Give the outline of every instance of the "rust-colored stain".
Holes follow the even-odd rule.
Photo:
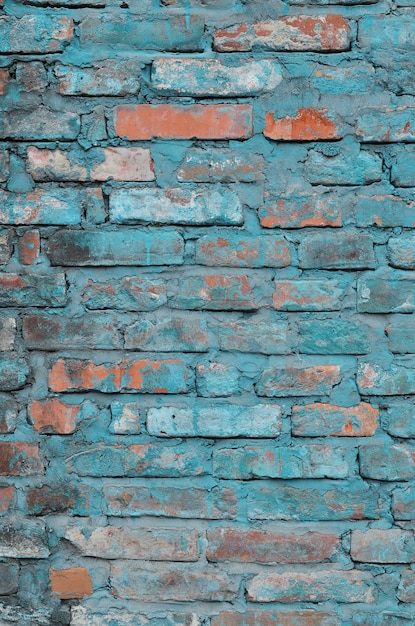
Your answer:
[[[293,117],[275,118],[273,113],[268,113],[266,117],[266,125],[263,132],[266,137],[276,140],[301,141],[309,141],[335,139],[340,139],[342,136],[335,122],[330,119],[327,114],[327,109],[309,108],[299,108],[297,116]]]

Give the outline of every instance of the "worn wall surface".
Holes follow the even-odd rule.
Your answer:
[[[38,626],[411,626],[415,612],[415,407],[415,231],[415,29],[414,0],[262,0],[1,0],[0,17],[0,224],[0,625]]]

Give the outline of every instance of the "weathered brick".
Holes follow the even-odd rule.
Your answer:
[[[1,558],[38,559],[48,558],[49,554],[49,550],[45,526],[42,522],[14,519],[10,518],[7,522],[0,524],[0,554]]]
[[[302,241],[299,247],[299,267],[307,269],[311,268],[330,269],[372,269],[376,267],[376,263],[373,246],[374,242],[372,236],[365,234],[348,233],[346,234],[333,234],[315,235],[307,237]]]
[[[329,570],[311,573],[299,572],[270,573],[257,574],[247,585],[247,599],[256,602],[295,602],[304,601],[318,602],[332,600],[339,602],[355,603],[360,602],[371,603],[375,602],[377,596],[376,589],[372,575],[368,572],[356,570],[342,571]]]
[[[398,404],[388,407],[387,414],[386,423],[384,427],[392,436],[404,438],[415,438],[415,408],[412,404],[406,403],[404,404]]]
[[[0,223],[9,225],[32,224],[70,225],[80,223],[82,207],[84,196],[79,190],[55,188],[48,186],[23,194],[14,194],[0,189]]]
[[[108,526],[104,527],[96,526],[91,530],[87,527],[83,528],[78,525],[67,527],[64,532],[64,538],[77,548],[82,555],[108,559],[121,559],[159,561],[197,561],[199,557],[198,541],[199,537],[197,531],[190,529],[171,528],[167,529],[142,527],[136,528]]]
[[[141,320],[132,324],[126,329],[125,336],[125,348],[128,349],[168,352],[180,351],[185,352],[207,352],[209,347],[208,343],[207,324],[205,319],[167,317],[160,320],[142,318]]]
[[[258,278],[245,275],[229,275],[215,274],[203,275],[184,276],[177,284],[169,284],[168,296],[170,306],[174,308],[187,309],[218,310],[255,310],[265,305],[264,291],[262,283]]]
[[[4,515],[8,513],[9,509],[12,507],[15,496],[15,490],[14,486],[10,485],[0,486],[0,515]],[[2,578],[0,575],[0,580]]]
[[[77,428],[85,413],[88,414],[88,409],[79,404],[69,404],[60,400],[61,399],[55,397],[42,400],[34,400],[29,407],[29,415],[35,429],[43,434],[72,434]]]
[[[18,411],[18,407],[17,403],[13,397],[9,394],[4,394],[0,393],[0,433],[3,434],[10,433],[14,432],[17,426]]]
[[[415,170],[414,161],[414,153],[412,145],[411,148],[407,148],[403,150],[396,149],[396,153],[395,162],[392,163],[391,172],[391,180],[394,185],[400,187],[414,187],[414,181]],[[413,226],[412,222],[409,226]]]
[[[7,15],[0,16],[0,53],[32,54],[62,52],[70,42],[73,36],[73,21],[71,17],[61,15],[57,18],[43,14],[32,15],[28,14],[20,18]]]
[[[336,561],[339,555],[339,536],[332,534],[322,534],[311,532],[300,534],[290,534],[266,530],[246,529],[235,527],[218,527],[207,531],[208,546],[206,554],[208,561],[216,562],[221,561],[229,561],[267,563],[302,563]]]
[[[400,235],[400,237],[392,237],[388,240],[387,253],[389,264],[394,267],[404,269],[415,269],[415,235],[405,233]]]
[[[197,240],[195,252],[195,260],[197,264],[212,266],[251,267],[255,268],[264,267],[285,267],[291,265],[293,258],[293,250],[289,243],[283,238],[261,235],[257,237],[248,237],[243,235],[223,233],[219,236],[215,235],[207,235]]]
[[[226,323],[221,324],[218,329],[219,348],[224,351],[258,352],[264,354],[286,354],[290,352],[290,347],[288,337],[289,330],[287,322],[283,321],[267,321],[254,320],[250,321],[242,321]]]
[[[358,227],[378,226],[379,227],[394,227],[398,226],[409,227],[415,227],[415,221],[414,202],[408,202],[397,196],[389,194],[383,195],[358,195],[354,207],[354,211],[356,219],[356,223]]]
[[[308,16],[298,15],[261,22],[257,22],[251,25],[245,24],[234,25],[224,29],[216,30],[214,34],[214,49],[221,52],[247,51],[259,49],[286,51],[339,51],[348,50],[350,43],[350,37],[347,19],[339,15]]]
[[[142,232],[134,230],[124,230],[112,231],[106,230],[92,232],[80,231],[61,230],[52,235],[49,239],[49,246],[48,251],[52,265],[97,266],[130,265],[148,266],[153,265],[171,265],[183,263],[183,240],[181,236],[172,232]]]
[[[382,611],[382,613],[353,613],[353,626],[410,626],[412,618],[409,614],[404,614],[400,611],[397,613],[393,611]]]
[[[132,613],[125,609],[112,609],[99,614],[92,608],[88,608],[80,605],[71,607],[71,626],[152,626],[190,626],[202,626],[196,612],[176,613],[165,612],[163,618],[155,617],[148,618],[145,614],[138,614],[136,611]]]
[[[4,231],[0,231],[0,265],[6,265],[9,261],[11,257],[12,253],[12,245],[10,235],[10,233]]]
[[[241,203],[237,195],[230,189],[207,191],[180,189],[171,189],[167,190],[146,188],[138,189],[117,189],[110,194],[110,221],[119,224],[144,223],[201,225],[206,224],[241,225],[244,220]]]
[[[25,265],[31,265],[35,264],[38,260],[40,253],[40,235],[39,231],[31,230],[33,231],[26,231],[23,235],[19,240],[18,245],[18,254],[20,262]]]
[[[27,501],[26,499],[27,510],[30,515],[40,515],[63,514],[79,516],[89,516],[94,510],[92,502],[93,491],[88,485],[77,485],[66,480],[60,482],[54,481],[50,481],[46,484],[34,487],[30,487],[27,491]],[[96,514],[100,509],[95,509]]]
[[[260,396],[276,397],[299,396],[305,396],[330,393],[331,389],[341,381],[341,373],[340,366],[336,365],[319,365],[299,368],[293,367],[278,368],[278,367],[266,369],[262,373],[259,381],[256,385],[256,394]]]
[[[311,226],[316,227],[339,227],[343,224],[340,209],[340,203],[337,197],[332,194],[326,194],[311,196],[298,195],[277,200],[276,202],[264,206],[259,209],[258,213],[261,225],[266,228],[302,228]]]
[[[372,479],[385,481],[410,480],[414,478],[415,474],[415,448],[400,444],[390,444],[389,441],[386,445],[381,443],[363,446],[359,448],[359,456],[360,472],[363,477]]]
[[[18,589],[19,581],[19,567],[17,563],[0,563],[0,596],[12,594],[16,593]]]
[[[10,162],[9,152],[5,150],[0,150],[0,182],[4,182],[8,180],[10,172],[9,166]],[[2,76],[2,70],[0,70],[0,96],[2,92],[2,82],[1,84]]]
[[[51,588],[54,595],[61,599],[69,599],[82,598],[92,594],[92,581],[89,573],[87,569],[82,567],[78,569],[77,567],[60,570],[50,569],[50,578]]]
[[[83,293],[83,301],[87,309],[108,309],[135,311],[152,311],[167,303],[166,287],[163,280],[155,277],[147,278],[140,276],[127,276],[122,278],[109,278],[104,282],[97,282],[89,280]]]
[[[10,74],[8,70],[9,69],[2,69],[4,68],[0,69],[0,95],[4,95],[6,90],[10,79]]]
[[[189,409],[170,406],[164,406],[160,408],[150,408],[147,415],[147,430],[149,434],[157,436],[188,437],[210,437],[214,438],[227,437],[274,437],[280,434],[281,428],[281,407],[269,404],[249,406],[215,404],[207,406],[199,406]]]
[[[385,143],[394,142],[415,142],[415,108],[402,106],[398,107],[389,107],[370,108],[361,110],[360,111],[356,121],[356,134],[359,140],[363,142],[381,142]]]
[[[279,117],[279,113],[268,112],[266,116],[266,125],[263,133],[267,138],[280,141],[308,141],[341,139],[343,135],[341,128],[341,122],[330,114],[326,108],[319,108],[312,107],[308,108],[299,108],[297,115],[291,116]]]
[[[247,513],[249,519],[276,520],[325,521],[379,519],[378,497],[375,491],[367,488],[366,484],[361,480],[355,481],[326,481],[317,488],[294,487],[280,482],[277,488],[250,489],[247,498]]]
[[[186,152],[177,174],[177,179],[182,182],[225,182],[230,183],[239,181],[242,182],[257,182],[264,179],[263,170],[263,161],[261,155],[257,154],[248,154],[234,150],[209,148],[209,150],[197,148],[191,148]]]
[[[205,397],[213,397],[230,396],[240,391],[240,374],[238,368],[233,365],[212,361],[196,365],[196,386],[198,395]]]
[[[351,531],[351,558],[355,561],[369,563],[408,563],[414,560],[415,556],[415,538],[413,532],[394,528],[390,529],[377,529],[373,528],[365,531],[355,530]]]
[[[348,284],[344,279],[320,279],[309,278],[305,279],[283,280],[276,279],[275,284],[276,290],[273,296],[273,308],[283,311],[333,311],[340,310],[342,305],[342,301],[345,296]]]
[[[385,396],[415,394],[415,369],[400,365],[392,364],[387,371],[375,363],[361,362],[358,367],[357,378],[358,389],[362,395],[387,395]]]
[[[300,337],[300,342],[299,346],[300,352],[308,354],[367,354],[370,350],[370,346],[367,334],[367,328],[357,322],[337,319],[335,320],[323,320],[301,321],[298,325],[298,330]]]
[[[140,72],[135,61],[109,59],[95,64],[91,67],[82,67],[62,65],[59,64],[54,66],[54,73],[59,82],[59,92],[64,95],[110,96],[124,96],[130,94],[136,94],[140,88]]]
[[[15,109],[4,113],[0,122],[0,138],[7,139],[24,141],[51,140],[71,140],[76,139],[80,131],[80,119],[78,114],[70,112],[53,111],[43,106],[41,106],[34,110]]]
[[[30,371],[26,360],[15,353],[11,353],[2,355],[0,354],[0,391],[8,391],[21,389],[26,384]]]
[[[348,463],[345,457],[345,452],[328,445],[311,445],[307,446],[298,446],[294,448],[284,447],[254,446],[217,450],[213,452],[214,475],[227,479],[276,478],[290,479],[297,478],[347,478],[349,470]]]
[[[382,160],[378,155],[363,151],[360,151],[357,155],[350,153],[342,153],[332,156],[328,156],[317,150],[310,150],[307,157],[304,168],[305,177],[311,184],[318,185],[364,185],[376,182],[382,179],[383,175],[382,166]]]
[[[0,444],[0,475],[7,476],[29,476],[43,474],[45,469],[43,464],[39,456],[39,449],[38,444],[29,444],[22,442],[12,442],[2,441]]]
[[[106,210],[102,190],[99,186],[95,188],[87,188],[85,191],[86,196],[85,201],[86,207],[85,216],[87,221],[93,224],[103,224],[106,219]]]
[[[14,317],[0,317],[0,351],[9,351],[13,349],[15,341],[16,333],[16,321]]]
[[[373,313],[409,313],[415,311],[415,273],[389,270],[389,271],[382,270],[377,272],[363,275],[357,282],[357,309],[360,312]]]
[[[117,434],[137,434],[141,432],[141,422],[144,421],[144,411],[139,403],[137,402],[113,401],[110,406],[111,412],[111,423],[109,427],[110,432]]]
[[[330,436],[370,436],[374,435],[378,424],[378,418],[379,410],[364,402],[352,407],[345,407],[335,406],[328,404],[316,403],[303,406],[294,406],[292,412],[291,420],[292,426],[292,433],[296,436],[309,436],[313,437]]]
[[[0,273],[0,306],[5,307],[41,307],[45,306],[56,307],[64,306],[66,302],[66,288],[65,275],[62,273],[51,273],[47,275],[33,274],[21,274],[23,275]]]
[[[211,626],[339,626],[340,622],[334,614],[311,610],[283,612],[279,610],[268,611],[260,610],[249,610],[244,613],[238,613],[230,611],[222,611],[219,615],[211,617]]]
[[[393,353],[415,353],[415,326],[411,319],[407,320],[407,316],[394,316],[392,323],[388,324],[385,329],[385,331],[388,337],[388,344],[389,350]]]
[[[189,106],[169,105],[170,104],[150,105],[143,104],[141,105],[118,105],[114,111],[114,126],[117,135],[130,140],[148,140],[153,138],[172,139],[242,139],[252,137],[252,109],[251,105],[203,104],[197,104]]]
[[[411,53],[414,48],[414,41],[413,37],[414,29],[414,25],[411,20],[407,19],[405,15],[385,14],[387,15],[368,15],[359,20],[358,39],[360,46],[365,47],[369,47],[371,54],[379,50],[386,54],[387,58],[391,59],[391,49],[395,52],[400,52],[405,49]]]
[[[203,569],[195,569],[189,564],[182,566],[161,566],[156,569],[140,568],[128,561],[121,562],[111,565],[110,580],[113,595],[118,598],[127,598],[142,601],[170,601],[178,602],[199,600],[204,601],[230,601],[236,597],[238,589],[238,581],[216,568],[207,566]]]
[[[406,603],[415,603],[415,574],[412,570],[408,570],[402,573],[397,595],[399,600]]]
[[[274,90],[282,80],[282,68],[277,60],[266,59],[234,64],[224,64],[220,59],[196,59],[177,58],[173,59],[158,59],[152,63],[151,81],[153,88],[160,93],[194,96],[232,96],[250,96]]]
[[[343,96],[345,94],[361,94],[370,90],[375,82],[375,70],[373,66],[362,61],[355,65],[350,59],[346,64],[338,66],[331,66],[323,64],[318,64],[310,77],[310,86],[322,94],[331,94]],[[353,0],[346,0],[344,4],[354,4]],[[327,0],[322,0],[321,4],[332,3]],[[290,0],[290,4],[295,4]]]

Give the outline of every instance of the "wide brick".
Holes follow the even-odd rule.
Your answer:
[[[263,133],[269,139],[281,141],[308,141],[341,139],[343,135],[340,121],[333,117],[326,108],[319,108],[312,107],[308,108],[299,108],[297,115],[291,116],[279,117],[279,113],[268,112],[266,116],[266,124]]]
[[[41,241],[40,234],[38,230],[33,230],[29,231],[26,231],[20,238],[18,242],[18,253],[19,261],[24,265],[32,265],[37,263],[40,255],[40,249]]]
[[[221,191],[215,190],[211,191],[191,190],[178,188],[166,190],[146,188],[138,189],[138,188],[114,190],[110,195],[110,219],[112,223],[123,224],[140,223],[206,225],[220,224],[227,225],[241,225],[244,220],[241,204],[238,197],[233,191],[225,189]]]
[[[153,88],[160,93],[194,96],[198,97],[217,96],[251,96],[274,90],[282,80],[282,69],[280,63],[276,60],[266,59],[234,64],[225,64],[218,59],[192,59],[179,58],[175,59],[158,59],[152,63],[151,81]]]
[[[351,531],[351,558],[355,561],[369,563],[408,563],[414,560],[415,556],[415,538],[413,532],[394,528],[392,529],[377,529],[373,528],[365,531],[355,530]]]
[[[300,368],[295,367],[275,368],[265,369],[261,375],[260,379],[255,388],[257,395],[261,396],[276,397],[299,396],[305,396],[330,393],[331,389],[341,381],[341,373],[339,365],[320,365]]]
[[[232,351],[249,352],[267,354],[288,354],[290,351],[289,339],[288,335],[289,331],[287,322],[283,321],[261,321],[256,319],[251,321],[242,321],[226,323],[221,324],[218,329],[218,334],[219,346],[222,351]]]
[[[400,395],[415,394],[415,369],[413,368],[392,364],[387,371],[375,363],[359,362],[357,377],[357,383],[359,391],[362,395],[384,395],[389,396]]]
[[[367,488],[366,484],[360,480],[336,482],[326,480],[323,485],[305,488],[301,487],[293,487],[285,483],[279,483],[277,488],[250,489],[247,498],[247,514],[249,519],[270,520],[328,521],[379,519],[378,497],[375,491]]]
[[[140,88],[140,73],[138,65],[135,61],[110,59],[93,64],[93,67],[79,67],[71,65],[55,65],[54,69],[54,73],[59,82],[59,92],[64,95],[109,96],[124,96],[130,94],[136,94]]]
[[[376,589],[372,575],[368,572],[356,570],[342,571],[327,570],[310,573],[298,572],[270,573],[272,574],[263,573],[256,575],[247,585],[247,599],[256,602],[321,602],[332,600],[338,602],[354,603],[358,602],[373,603],[376,599]]]
[[[157,477],[166,478],[192,476],[198,476],[206,473],[209,460],[208,450],[191,447],[187,445],[163,446],[159,443],[130,445],[126,447],[116,444],[109,446],[101,446],[91,449],[87,447],[67,459],[68,471],[83,476],[99,477],[103,476],[116,477]]]
[[[0,123],[0,138],[7,139],[24,141],[61,140],[71,140],[76,139],[80,131],[80,119],[78,114],[70,112],[54,111],[48,109],[45,107],[41,106],[34,110],[30,110],[18,109],[5,112]]]
[[[355,406],[349,407],[334,406],[329,404],[316,403],[303,406],[294,406],[292,412],[291,420],[292,426],[292,433],[296,436],[309,436],[313,437],[330,436],[374,436],[377,427],[379,410],[364,402]]]
[[[248,105],[213,104],[209,105],[199,104],[184,106],[166,104],[154,105],[141,104],[143,105],[121,105],[114,108],[114,126],[117,135],[130,140],[148,140],[153,138],[172,139],[244,139],[252,136],[252,107]]]
[[[98,615],[92,603],[91,609],[80,605],[71,607],[71,626],[161,626],[160,618],[167,626],[201,626],[201,622],[195,612],[180,613],[176,612],[172,613],[168,612],[164,618],[152,617],[148,618],[145,614],[138,614],[136,611],[130,612],[124,608],[106,610],[105,613],[100,612]],[[141,606],[138,610],[144,610]]]
[[[197,264],[212,266],[251,267],[255,268],[264,267],[285,267],[291,265],[293,258],[293,249],[285,239],[272,236],[247,237],[236,233],[224,233],[219,236],[215,235],[207,235],[197,240],[195,251],[195,260]]]
[[[2,596],[16,593],[18,591],[19,581],[19,567],[17,563],[0,563],[0,596]]]
[[[214,438],[227,437],[231,438],[240,436],[245,437],[267,437],[271,438],[279,435],[281,431],[281,408],[277,405],[255,405],[251,407],[219,404],[212,404],[208,406],[199,405],[193,409],[189,409],[167,406],[160,408],[150,408],[147,417],[147,429],[150,435],[180,437],[210,437]]]
[[[18,411],[18,407],[17,403],[13,397],[9,394],[4,394],[0,393],[0,433],[5,434],[14,432],[17,426]]]
[[[392,323],[388,324],[385,329],[385,331],[388,337],[388,344],[389,350],[393,353],[415,353],[415,325],[412,320],[405,316],[394,316]]]
[[[122,347],[123,343],[120,328],[120,322],[112,315],[99,315],[93,313],[67,319],[61,316],[43,314],[23,316],[23,337],[29,349],[46,350],[58,350],[65,347],[72,348],[113,349]]]
[[[190,52],[203,50],[202,40],[204,29],[204,18],[199,15],[170,15],[162,19],[139,19],[132,17],[130,13],[126,15],[107,13],[95,14],[91,13],[83,18],[80,25],[81,46],[94,46],[98,45],[111,46],[123,46],[128,49],[134,48],[147,50],[176,51]],[[137,62],[137,74],[140,66]]]
[[[10,485],[0,485],[0,515],[4,515],[8,513],[13,504],[15,497],[15,490],[14,486]],[[1,581],[1,575],[0,578]]]
[[[45,468],[39,456],[39,449],[38,444],[30,444],[22,442],[10,442],[2,441],[0,444],[0,475],[5,476],[28,476],[44,474]]]
[[[49,239],[49,246],[48,250],[52,265],[98,266],[133,265],[143,266],[158,265],[171,265],[183,263],[183,240],[181,236],[172,232],[142,232],[135,230],[102,231],[96,232],[61,230],[52,235]]]
[[[367,328],[357,322],[345,320],[314,320],[310,321],[301,321],[298,325],[298,330],[300,337],[300,342],[299,346],[300,352],[308,354],[367,354],[370,350],[370,346],[367,334]]]
[[[1,558],[38,559],[48,558],[49,554],[49,550],[45,526],[42,522],[14,519],[10,518],[8,522],[0,523],[0,554]]]
[[[46,306],[53,307],[60,307],[65,305],[66,301],[66,288],[65,275],[62,273],[51,273],[47,275],[33,274],[21,274],[23,275],[0,273],[0,306],[5,307],[42,307]]]
[[[313,185],[340,185],[344,186],[357,185],[364,185],[376,182],[382,179],[383,175],[382,164],[382,160],[378,155],[363,151],[360,151],[357,155],[350,153],[342,153],[332,156],[328,156],[317,150],[310,150],[305,162],[304,171],[306,179]]]
[[[340,310],[342,306],[342,301],[345,296],[348,284],[344,279],[320,279],[308,278],[304,279],[284,280],[278,279],[274,282],[276,290],[273,296],[273,305],[275,309],[283,311],[333,311]]]
[[[182,182],[225,182],[230,183],[239,181],[242,182],[257,182],[263,180],[263,160],[260,154],[253,154],[235,150],[210,148],[209,150],[197,148],[191,148],[186,152],[177,174],[177,179]]]
[[[147,278],[140,276],[127,276],[122,278],[109,278],[103,282],[98,282],[89,280],[83,293],[83,303],[87,309],[109,309],[133,311],[152,311],[167,303],[166,287],[164,281],[159,278]]]
[[[399,609],[399,612],[392,611],[372,613],[364,612],[366,613],[353,613],[353,626],[411,626],[412,618],[409,614],[403,614]]]
[[[9,225],[32,224],[40,224],[63,225],[80,224],[82,207],[84,200],[83,192],[73,189],[64,189],[48,186],[23,194],[14,194],[0,189],[0,223]]]
[[[415,226],[415,203],[407,201],[397,196],[389,194],[383,195],[358,195],[354,207],[354,212],[356,219],[356,223],[358,227],[378,226],[379,227],[394,227],[399,226],[411,228]],[[411,161],[413,164],[413,157]]]
[[[50,569],[50,581],[53,594],[60,599],[72,599],[79,598],[79,599],[92,594],[92,581],[89,573],[86,568],[74,568],[76,567],[60,570]]]
[[[397,597],[401,602],[410,603],[415,603],[415,574],[412,570],[408,570],[403,572],[401,576]]]
[[[297,15],[290,17],[282,17],[277,20],[272,20],[261,22],[257,22],[251,25],[245,24],[234,25],[224,29],[216,30],[214,34],[214,49],[221,52],[247,51],[258,49],[286,51],[339,51],[348,50],[350,43],[350,37],[347,19],[339,15],[331,15],[313,16]]]
[[[322,534],[311,532],[300,534],[292,534],[263,530],[251,529],[247,530],[236,527],[218,527],[207,531],[208,546],[206,554],[208,561],[216,562],[221,561],[230,561],[264,563],[302,563],[336,561],[339,555],[339,536],[332,534]]]
[[[363,446],[359,448],[359,456],[360,472],[363,477],[383,481],[410,480],[415,477],[415,448],[400,444],[388,444],[374,444]]]
[[[0,354],[0,391],[8,391],[21,389],[26,384],[30,371],[26,360],[15,353],[8,353]]]
[[[385,14],[381,15],[368,15],[359,20],[358,39],[360,46],[370,48],[371,57],[375,52],[382,52],[386,60],[394,60],[396,52],[402,53],[405,50],[410,53],[414,50],[414,23],[404,14]],[[391,49],[395,54],[391,56]]]
[[[285,612],[279,611],[249,610],[244,613],[239,613],[231,611],[222,611],[219,615],[211,617],[211,626],[339,626],[340,622],[334,614],[311,610],[295,611]]]
[[[230,601],[236,597],[238,590],[238,580],[229,577],[226,573],[219,570],[215,567],[195,568],[188,564],[184,566],[160,566],[156,569],[141,568],[127,561],[121,562],[111,565],[110,582],[113,596],[117,598],[126,598],[141,601],[167,601],[180,602],[201,600],[202,601]]]
[[[159,352],[205,352],[209,349],[207,329],[207,324],[205,319],[167,317],[160,320],[145,318],[128,326],[125,332],[125,348],[129,349]]]
[[[372,273],[367,273],[357,280],[357,311],[367,313],[410,313],[415,311],[415,273],[411,273],[391,270],[387,271],[383,271]]]
[[[415,108],[402,106],[398,107],[389,107],[370,108],[361,110],[360,111],[356,121],[356,134],[359,140],[363,142],[381,142],[385,143],[394,142],[415,142]]]
[[[342,225],[341,206],[339,199],[334,194],[318,194],[320,195],[306,196],[298,195],[277,200],[276,202],[264,206],[259,209],[258,213],[261,225],[266,228],[293,228],[316,227],[339,227]]]
[[[181,528],[147,528],[143,527],[137,528],[108,526],[104,527],[96,526],[92,529],[75,526],[66,527],[63,537],[79,550],[82,555],[108,559],[121,559],[159,561],[197,561],[199,556],[198,539],[198,534],[196,530]]]
[[[220,310],[255,310],[265,305],[266,301],[262,282],[259,278],[243,275],[204,274],[184,277],[177,284],[169,286],[169,303],[171,307],[183,309]]]
[[[35,146],[29,146],[27,150],[27,163],[29,172],[35,181],[43,182],[46,181],[84,181],[88,180],[88,170],[86,166],[82,164],[77,152],[75,160],[70,152],[64,151],[59,148],[53,150],[45,148],[41,149]]]
[[[387,408],[386,423],[384,427],[393,437],[408,438],[415,438],[415,409],[414,405],[407,403],[395,404]]]
[[[101,508],[93,506],[93,491],[88,485],[79,485],[71,483],[66,481],[50,481],[46,484],[28,488],[27,492],[26,501],[27,510],[30,515],[35,515],[39,516],[55,514],[59,515],[63,514],[79,516],[89,516],[94,512],[98,514]]]
[[[11,317],[0,317],[0,351],[9,351],[13,349],[15,341],[16,331],[16,322],[15,318]]]
[[[303,478],[344,478],[348,476],[349,468],[344,451],[327,445],[310,445],[308,446],[285,447],[265,446],[260,447],[254,446],[215,450],[213,456],[214,474],[222,478],[242,480],[256,478],[280,478],[284,479]]]
[[[391,180],[394,185],[398,187],[415,187],[414,176],[415,176],[414,153],[413,146],[402,150],[397,149],[396,152],[395,162],[392,162],[391,173]],[[412,222],[409,226],[413,226]]]
[[[72,18],[62,15],[56,17],[52,17],[44,14],[31,15],[27,14],[19,19],[17,17],[6,15],[0,16],[0,53],[32,54],[62,52],[72,39],[73,35],[73,22]]]
[[[60,400],[61,399],[55,397],[42,400],[34,400],[29,407],[29,415],[35,429],[43,434],[72,434],[76,430],[82,419],[88,416],[90,417],[93,412],[93,405],[69,404]]]
[[[392,237],[388,240],[387,251],[388,261],[391,266],[402,269],[415,269],[415,235],[405,233],[400,235],[399,237]]]
[[[167,486],[164,478],[163,486],[151,484],[147,487],[141,487],[125,485],[110,485],[104,486],[105,509],[106,515],[126,517],[139,517],[149,515],[159,517],[163,517],[207,519],[232,519],[237,516],[238,508],[238,500],[235,493],[229,488],[214,487],[208,490],[199,488],[180,488],[175,485]]]
[[[82,390],[95,390],[110,393],[126,389],[144,393],[182,393],[188,391],[189,379],[189,372],[185,363],[181,360],[176,359],[153,361],[147,359],[100,365],[88,360],[66,359],[60,359],[53,364],[49,374],[49,386],[51,390],[56,392]]]
[[[122,400],[122,401],[113,401],[110,406],[111,414],[111,422],[109,426],[110,433],[118,434],[137,434],[141,432],[141,423],[144,422],[144,410],[139,402],[127,402]]]
[[[364,234],[348,233],[346,234],[333,234],[315,235],[307,237],[302,241],[299,247],[299,267],[307,269],[311,268],[328,269],[371,269],[376,267],[376,263],[373,246],[374,242],[372,236]]]
[[[351,60],[340,66],[331,66],[323,64],[318,64],[309,78],[311,87],[322,94],[330,94],[342,96],[346,95],[362,94],[369,91],[373,86],[376,76],[374,67],[362,61],[355,65]],[[354,4],[354,0],[345,0],[345,5]],[[321,0],[321,4],[331,3],[331,0]],[[333,4],[340,4],[337,0],[333,0]],[[309,2],[304,0],[304,4],[312,4]],[[290,4],[297,4],[297,3],[290,0]],[[313,2],[313,4],[320,4],[320,2]],[[360,3],[360,0],[356,0],[356,3]]]

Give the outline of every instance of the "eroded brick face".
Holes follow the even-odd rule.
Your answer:
[[[415,0],[283,0],[0,0],[0,581],[0,624],[23,626],[412,626],[415,607],[415,168]]]

